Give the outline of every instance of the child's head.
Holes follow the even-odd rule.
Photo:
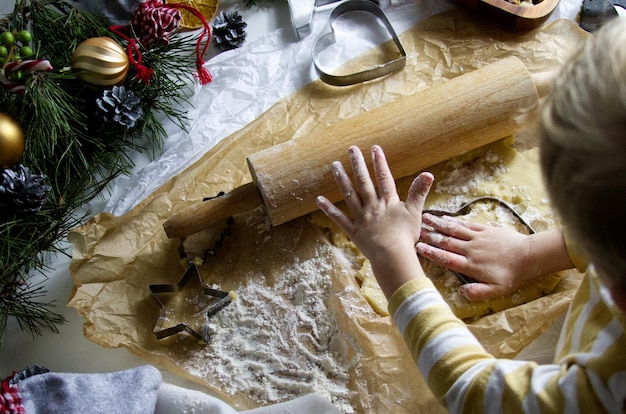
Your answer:
[[[589,255],[604,281],[610,286],[620,286],[626,293],[626,46],[626,19],[616,18],[588,39],[561,71],[542,109],[540,122],[541,144],[541,163],[548,190],[553,204],[576,241]]]

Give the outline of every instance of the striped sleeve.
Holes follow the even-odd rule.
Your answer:
[[[574,240],[567,228],[563,228],[563,236],[568,254],[572,262],[578,271],[582,273],[586,271],[589,264],[589,261],[583,251]]]
[[[468,384],[474,381],[483,381],[489,377],[493,369],[495,361],[468,330],[463,322],[454,316],[450,309],[429,279],[421,278],[403,285],[391,298],[389,308],[390,313],[408,345],[419,369],[436,398],[452,411],[466,398],[476,399],[475,395],[468,394],[470,387],[458,385]]]
[[[389,311],[406,342],[419,369],[436,398],[452,413],[470,412],[474,413],[487,412],[528,413],[551,412],[583,412],[571,407],[612,407],[603,398],[610,400],[618,395],[606,397],[602,394],[616,385],[601,385],[595,377],[599,375],[603,377],[605,373],[595,372],[596,367],[577,361],[573,363],[566,361],[560,364],[538,365],[534,362],[497,359],[488,354],[462,321],[456,318],[430,280],[424,277],[407,283],[395,292],[389,302]],[[626,386],[621,376],[611,374],[611,378]],[[624,372],[623,366],[612,364],[613,369]],[[602,355],[593,355],[595,360],[602,360]],[[594,347],[600,349],[598,342]]]

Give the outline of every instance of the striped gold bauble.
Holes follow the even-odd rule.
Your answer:
[[[15,120],[6,114],[0,112],[0,168],[10,168],[17,164],[21,159],[25,149],[25,138],[21,127]]]
[[[83,41],[76,48],[73,54],[71,66],[77,77],[82,80],[91,84],[99,86],[110,86],[118,84],[124,81],[127,75],[129,67],[129,59],[124,49],[114,40],[108,37],[95,37]]]

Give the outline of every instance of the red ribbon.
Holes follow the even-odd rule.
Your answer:
[[[0,382],[0,414],[9,413],[25,414],[26,410],[22,403],[23,402],[17,385],[10,385],[10,381],[16,374],[15,370],[12,375],[6,378]]]
[[[164,4],[160,7],[174,8],[178,9],[182,8],[192,13],[202,22],[203,28],[196,45],[196,65],[197,71],[196,73],[202,85],[204,85],[212,81],[212,76],[204,66],[205,61],[203,59],[211,40],[211,29],[206,19],[199,10],[184,4],[177,3],[175,4]],[[202,48],[202,39],[206,36],[207,40]]]
[[[172,9],[184,9],[192,13],[202,22],[203,28],[196,45],[196,75],[199,79],[201,84],[204,85],[212,81],[212,77],[208,70],[203,66],[205,62],[203,57],[207,50],[211,39],[211,29],[206,19],[199,10],[188,5],[176,3],[178,4],[161,4],[154,7],[164,7]],[[129,26],[111,26],[110,30],[127,41],[127,52],[130,62],[135,68],[137,73],[135,77],[147,84],[149,84],[154,71],[142,64],[142,56],[137,43],[137,39],[129,36],[124,32],[130,32]],[[206,35],[207,40],[202,48],[202,41]]]
[[[129,62],[135,67],[137,73],[135,77],[147,84],[149,84],[154,70],[142,64],[142,56],[137,45],[137,39],[130,37],[123,32],[129,29],[127,26],[115,25],[117,26],[110,26],[110,30],[127,41],[127,54],[129,58]],[[135,60],[135,53],[137,57]]]

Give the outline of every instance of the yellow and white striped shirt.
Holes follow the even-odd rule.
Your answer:
[[[452,413],[518,413],[582,413],[587,414],[604,412],[624,413],[626,400],[626,315],[615,306],[607,289],[600,282],[594,269],[590,266],[570,306],[557,348],[555,364],[541,365],[533,362],[501,359],[496,359],[488,354],[462,321],[456,318],[430,280],[425,278],[408,282],[395,292],[390,300],[389,311],[412,353],[418,367],[435,396]]]

